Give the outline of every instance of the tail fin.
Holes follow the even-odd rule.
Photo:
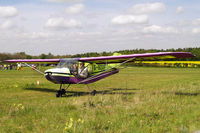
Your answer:
[[[119,56],[123,54],[115,52],[114,54],[113,52],[113,56]]]
[[[109,67],[114,67],[118,65],[120,63],[111,63],[113,64],[108,64]],[[119,56],[123,54],[115,52],[114,54],[113,52],[113,56]]]

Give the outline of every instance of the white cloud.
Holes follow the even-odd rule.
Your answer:
[[[83,0],[45,0],[43,1],[52,2],[58,3],[69,2],[79,2]]]
[[[198,34],[200,33],[200,28],[195,28],[191,31],[193,32],[191,33]]]
[[[176,10],[176,13],[179,14],[183,13],[184,12],[184,8],[182,6],[178,6]]]
[[[176,28],[170,27],[162,27],[157,25],[153,25],[151,26],[145,27],[143,30],[144,33],[178,33],[178,30],[174,29]]]
[[[12,23],[10,20],[8,20],[6,21],[1,24],[0,23],[0,28],[3,29],[9,29],[14,27],[13,21]]]
[[[195,20],[193,22],[194,25],[200,25],[200,18],[199,18]]]
[[[28,39],[28,37],[32,39],[36,39],[49,38],[54,35],[50,33],[40,32],[34,32],[30,34],[26,34],[29,35],[27,37]]]
[[[136,24],[147,23],[148,21],[148,16],[146,15],[120,15],[118,16],[113,18],[111,21],[113,24]]]
[[[141,14],[156,13],[161,13],[165,11],[165,9],[166,9],[164,4],[162,3],[145,3],[143,4],[138,4],[131,6],[133,7],[129,9],[129,12],[135,14]]]
[[[18,15],[18,11],[15,7],[9,6],[0,6],[0,17],[13,17]]]
[[[84,5],[82,4],[78,4],[71,6],[65,9],[65,13],[70,14],[76,14],[81,13],[84,9]]]
[[[192,26],[191,25],[191,21],[187,20],[181,20],[177,22],[177,26],[182,27]]]
[[[61,17],[57,18],[49,18],[46,23],[45,26],[49,28],[61,29],[70,28],[77,28],[81,26],[81,23],[73,19],[71,19],[67,20]]]

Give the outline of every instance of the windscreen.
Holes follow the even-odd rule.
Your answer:
[[[57,66],[57,68],[68,68],[72,74],[73,71],[74,72],[76,72],[78,69],[78,63],[77,59],[61,59]]]

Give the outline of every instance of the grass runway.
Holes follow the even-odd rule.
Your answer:
[[[67,132],[78,133],[134,133],[142,133],[146,132],[159,133],[167,132],[172,133],[183,133],[200,131],[200,68],[164,68],[142,67],[132,67],[120,71],[120,73],[99,81],[90,85],[91,89],[96,89],[99,93],[95,96],[91,96],[86,86],[82,85],[72,85],[68,91],[66,97],[56,98],[55,94],[59,86],[48,81],[41,75],[34,71],[28,68],[22,71],[8,70],[0,70],[0,132],[5,133],[27,133],[31,132],[40,133],[63,133]],[[35,85],[38,79],[40,82],[40,86]]]

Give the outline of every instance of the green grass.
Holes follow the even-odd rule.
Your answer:
[[[85,133],[89,132],[94,133],[100,133],[104,132],[111,133],[133,133],[131,132],[139,133],[150,132],[157,133],[168,132],[176,133],[178,132],[183,133],[199,131],[200,127],[200,69],[196,68],[155,68],[135,67],[121,70],[120,73],[107,78],[90,85],[91,89],[96,89],[99,93],[95,96],[89,95],[89,91],[85,85],[72,85],[68,91],[70,91],[66,97],[58,98],[55,97],[55,93],[59,86],[48,81],[42,76],[34,71],[27,68],[23,71],[10,71],[0,70],[0,132],[16,133],[25,132],[39,132],[43,133],[68,132]],[[35,85],[38,79],[40,82],[40,86]]]

